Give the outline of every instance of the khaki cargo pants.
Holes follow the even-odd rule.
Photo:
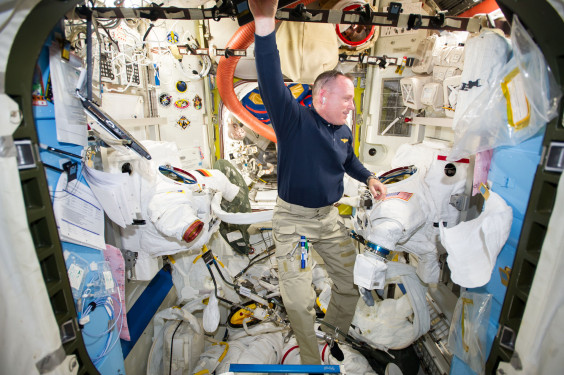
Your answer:
[[[310,250],[306,267],[302,270],[300,261],[301,253],[299,248],[292,254],[294,248],[302,235],[306,237],[319,255],[323,258],[327,271],[333,282],[331,298],[324,321],[339,328],[342,332],[347,332],[352,321],[359,296],[358,290],[353,283],[353,272],[356,253],[352,240],[348,235],[343,221],[336,207],[330,206],[314,209],[290,204],[278,198],[273,217],[273,236],[276,247],[276,254],[279,270],[281,295],[292,327],[299,345],[302,364],[321,364],[318,343],[314,329],[315,314],[314,305],[316,296],[312,284],[312,255]],[[330,332],[330,328],[321,326],[324,331]]]

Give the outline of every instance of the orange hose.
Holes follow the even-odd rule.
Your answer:
[[[236,96],[233,86],[233,81],[236,67],[241,57],[232,57],[227,58],[222,56],[220,59],[217,71],[216,82],[219,94],[224,104],[237,119],[254,131],[273,142],[277,142],[274,130],[269,126],[261,122],[244,107]],[[228,48],[233,49],[247,49],[254,41],[255,26],[254,21],[239,28],[235,33],[227,44]],[[302,0],[291,6],[301,3],[308,4],[315,0]]]

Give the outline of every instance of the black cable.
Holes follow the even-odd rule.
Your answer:
[[[207,267],[212,279],[214,286],[214,293],[217,299],[231,305],[237,305],[237,304],[229,300],[223,298],[218,295],[218,289],[216,280],[212,270],[209,264],[206,264]]]
[[[150,23],[149,27],[145,33],[143,37],[142,41],[145,42],[147,37],[151,30],[154,26],[154,24],[152,23]]]
[[[239,278],[241,276],[250,268],[255,264],[260,261],[261,261],[270,257],[274,254],[274,247],[272,247],[268,249],[268,254],[265,255],[260,258],[257,258],[261,255],[257,255],[256,257],[252,258],[249,264],[236,275],[234,277],[235,280]]]
[[[172,366],[173,348],[173,340],[176,333],[178,329],[183,322],[184,321],[180,321],[174,331],[171,338],[170,352],[169,369],[169,375],[171,375],[172,371]]]

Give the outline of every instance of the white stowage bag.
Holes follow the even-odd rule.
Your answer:
[[[451,278],[457,284],[463,287],[471,288],[483,286],[489,281],[498,255],[508,238],[512,222],[512,210],[498,194],[490,190],[489,197],[485,203],[484,209],[480,216],[473,220],[461,223],[451,228],[440,227],[441,242],[448,252],[447,262],[451,271]]]
[[[362,298],[359,300],[354,318],[352,323],[359,328],[363,336],[376,346],[384,347],[392,349],[401,349],[410,345],[430,329],[430,316],[426,300],[426,287],[417,276],[413,266],[396,262],[388,262],[388,268],[386,278],[386,283],[402,283],[406,290],[406,294],[397,299],[386,299],[371,306],[367,306]]]
[[[358,222],[360,218],[355,221],[356,230],[369,241],[390,250],[395,250],[397,242],[404,242],[420,227],[426,222],[428,209],[428,194],[423,183],[424,171],[420,169],[407,179],[388,185],[387,186],[387,195],[382,201],[376,202],[374,207],[367,211],[366,226],[360,229]]]
[[[201,355],[198,363],[193,373],[197,373],[207,370],[211,375],[215,370],[217,374],[222,374],[228,372],[230,364],[244,363],[245,364],[279,364],[282,358],[284,343],[282,331],[272,323],[263,323],[252,328],[248,331],[253,335],[248,335],[243,331],[241,335],[237,335],[227,343],[223,342],[218,345],[212,346]]]
[[[215,332],[219,324],[220,319],[219,304],[217,297],[212,293],[209,299],[206,307],[203,314],[203,326],[205,331],[209,333]]]
[[[163,310],[157,313],[154,318],[154,328],[153,343],[149,355],[147,367],[147,375],[158,375],[170,373],[188,375],[192,375],[200,356],[204,350],[204,333],[202,329],[201,322],[192,314],[194,311],[201,310],[204,306],[201,300],[195,300],[180,308],[174,307]]]

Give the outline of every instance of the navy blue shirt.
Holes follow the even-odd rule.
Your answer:
[[[289,203],[311,208],[318,208],[333,204],[341,198],[344,190],[343,179],[345,172],[353,178],[364,183],[371,174],[360,162],[354,154],[352,143],[352,133],[347,125],[337,125],[328,123],[314,109],[301,106],[294,98],[284,84],[279,55],[276,44],[275,31],[264,37],[255,35],[255,56],[260,93],[277,137],[278,150],[278,194],[280,198]]]

